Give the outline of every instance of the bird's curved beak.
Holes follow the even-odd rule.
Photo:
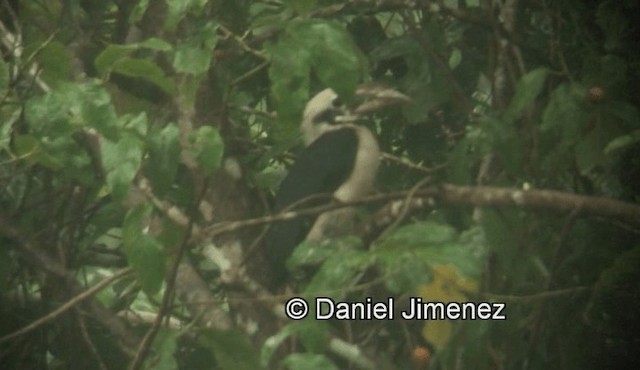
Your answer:
[[[363,116],[374,112],[386,107],[395,105],[411,103],[413,100],[406,95],[395,90],[379,84],[372,83],[359,85],[356,89],[354,99],[356,102],[352,108],[348,109],[347,113],[335,118],[339,123],[351,123],[359,121]]]
[[[355,94],[356,99],[364,101],[352,110],[353,115],[362,115],[371,113],[385,107],[390,106],[411,103],[412,99],[405,95],[393,89],[377,84],[364,84],[357,87]]]

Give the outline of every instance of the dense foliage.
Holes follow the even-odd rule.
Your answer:
[[[491,1],[485,0],[383,1],[80,0],[1,0],[0,17],[0,368],[135,368],[174,369],[335,368],[526,369],[639,368],[637,318],[640,307],[640,69],[640,4],[632,0]],[[319,90],[330,86],[349,102],[359,82],[382,83],[412,97],[413,103],[373,115],[368,123],[385,153],[376,184],[376,197],[360,205],[360,222],[384,229],[334,240],[320,246],[304,242],[287,263],[292,270],[312,263],[314,275],[294,285],[302,297],[329,296],[340,301],[407,301],[408,297],[444,302],[503,302],[507,320],[291,321],[273,314],[275,304],[295,294],[272,295],[252,286],[270,277],[260,245],[275,190],[301,146],[298,128],[305,102]]]

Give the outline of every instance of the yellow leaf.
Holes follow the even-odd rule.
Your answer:
[[[442,302],[446,304],[450,302],[462,302],[466,301],[466,293],[476,291],[477,289],[477,282],[471,279],[466,279],[460,276],[454,266],[449,264],[434,266],[432,270],[433,278],[430,284],[424,285],[419,288],[419,294],[425,302]],[[435,346],[437,349],[441,349],[447,344],[450,339],[452,331],[452,323],[447,320],[429,320],[425,326],[422,333],[425,339]]]

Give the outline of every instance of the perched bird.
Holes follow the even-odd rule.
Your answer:
[[[332,202],[349,202],[366,195],[371,190],[379,165],[380,150],[376,139],[371,131],[357,122],[364,115],[385,106],[410,101],[408,97],[396,91],[377,85],[362,85],[355,92],[355,100],[360,100],[362,104],[351,108],[347,107],[332,89],[325,89],[313,97],[307,104],[303,114],[301,129],[306,147],[299,155],[281,184],[275,199],[275,213],[313,207],[328,204]],[[348,234],[353,221],[353,209],[347,207],[317,215],[310,215],[274,223],[270,228],[265,239],[267,256],[270,260],[274,280],[273,285],[278,288],[286,281],[287,273],[284,263],[299,243],[305,240],[317,241],[342,235]]]

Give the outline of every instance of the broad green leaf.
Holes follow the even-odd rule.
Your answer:
[[[333,293],[333,296],[338,297],[353,280],[357,276],[361,273],[374,262],[374,257],[369,254],[362,251],[348,250],[340,253],[336,253],[324,262],[305,289],[305,293],[310,294],[329,292]]]
[[[412,291],[419,285],[428,283],[432,278],[429,264],[421,260],[416,258],[412,252],[405,252],[395,251],[390,253],[381,253],[377,254],[384,266],[385,275],[384,284],[391,292],[401,294]]]
[[[152,345],[153,348],[158,357],[156,358],[150,357],[149,359],[153,364],[153,370],[174,370],[179,368],[175,354],[179,350],[178,341],[181,334],[179,331],[171,330],[161,327]]]
[[[39,64],[42,71],[41,77],[52,87],[58,87],[61,83],[65,83],[69,80],[71,73],[72,59],[67,47],[60,42],[56,41],[52,41],[36,54],[36,59]],[[32,52],[29,50],[24,50],[29,54]],[[39,47],[42,45],[36,45]]]
[[[114,199],[120,201],[125,199],[129,191],[131,183],[137,171],[137,167],[130,163],[125,162],[119,166],[108,171],[106,175],[106,182],[109,187],[111,193],[114,197]]]
[[[312,352],[321,353],[326,347],[326,341],[329,328],[326,321],[317,321],[311,318],[314,313],[310,313],[308,319],[293,321],[286,325],[276,334],[268,339],[262,349],[260,357],[260,361],[263,366],[267,366],[273,355],[284,341],[291,336],[298,334],[302,340],[307,350]],[[314,311],[313,302],[309,299],[310,311]]]
[[[206,176],[211,175],[219,166],[222,160],[224,149],[224,144],[218,131],[214,128],[210,126],[203,126],[192,132],[189,138],[191,144],[190,148],[199,166],[203,171]]]
[[[69,111],[73,103],[76,111],[80,109],[77,100],[71,101],[66,100],[64,94],[54,92],[46,94],[32,97],[26,102],[25,111],[26,120],[33,134],[38,135],[57,133],[60,134],[69,132]],[[72,88],[69,90],[76,90]]]
[[[308,319],[299,321],[300,327],[299,333],[298,333],[302,343],[307,352],[322,353],[326,350],[327,344],[327,339],[330,334],[330,328],[325,321],[320,321],[313,319]]]
[[[165,272],[165,262],[162,245],[153,237],[149,235],[143,234],[139,239],[136,245],[132,246],[127,254],[127,259],[129,263],[134,269],[139,280],[142,288],[147,294],[153,295],[159,291],[163,283]]]
[[[522,175],[524,164],[524,151],[523,138],[517,132],[516,128],[512,125],[508,125],[507,122],[488,116],[482,121],[481,128],[487,133],[493,148],[496,152],[501,162],[510,173],[518,176]]]
[[[374,49],[371,51],[370,56],[372,62],[378,62],[401,56],[416,55],[422,55],[422,51],[419,44],[412,38],[408,36],[401,37],[390,38],[384,41]]]
[[[185,41],[182,41],[177,44],[173,61],[173,66],[177,72],[195,75],[202,75],[209,69],[214,49],[217,42],[217,26],[212,22],[208,22],[200,27],[194,26],[193,35]]]
[[[636,130],[624,136],[618,137],[610,141],[606,146],[604,150],[604,154],[610,154],[622,149],[626,148],[639,142],[640,142],[640,130]]]
[[[136,115],[126,114],[120,117],[121,125],[123,127],[131,132],[136,134],[140,137],[146,137],[148,128],[148,121],[146,112],[142,111]]]
[[[159,38],[152,37],[136,44],[127,44],[129,45],[133,45],[139,48],[144,48],[156,51],[160,51],[167,52],[172,50],[172,46],[168,42],[164,40]]]
[[[639,109],[635,105],[619,100],[615,100],[608,103],[607,106],[607,112],[615,119],[620,121],[622,127],[629,128],[636,128],[640,122],[640,113]]]
[[[275,131],[277,136],[292,138],[298,134],[299,123],[302,116],[302,111],[309,97],[309,90],[310,84],[309,75],[311,68],[309,51],[292,43],[281,42],[277,44],[268,44],[264,47],[270,56],[269,78],[271,82],[271,94],[276,104],[278,116],[278,124]]]
[[[164,128],[151,134],[149,140],[149,159],[146,164],[145,168],[145,172],[152,184],[155,194],[162,198],[170,188],[174,181],[178,168],[180,157],[180,152],[179,135],[177,126],[173,124],[169,124]]]
[[[297,129],[301,118],[302,111],[308,99],[310,82],[309,75],[311,71],[324,86],[332,88],[340,95],[348,100],[354,92],[357,83],[364,79],[365,61],[343,27],[336,23],[319,20],[297,20],[288,26],[283,37],[275,44],[267,45],[266,49],[270,57],[269,77],[272,83],[271,89],[272,95],[276,101],[278,114],[278,124],[285,126],[278,131],[292,138]]]
[[[545,68],[537,68],[527,73],[518,81],[513,99],[503,114],[502,120],[507,124],[511,124],[528,105],[532,103],[542,90],[547,77],[549,73],[549,70]]]
[[[383,243],[411,245],[434,244],[448,242],[455,240],[457,237],[457,232],[453,227],[444,224],[428,221],[410,224],[399,228],[385,238]]]
[[[314,8],[316,6],[317,0],[284,0],[283,3],[288,7],[292,9],[300,15],[304,16],[310,13]]]
[[[107,138],[113,140],[117,140],[119,133],[118,129],[120,125],[115,109],[111,101],[109,93],[100,85],[87,85],[75,96],[81,100],[81,108],[80,117],[81,121],[77,123],[94,128]]]
[[[304,20],[306,21],[292,22],[286,33],[293,41],[298,48],[306,48],[310,56],[311,65],[318,78],[324,85],[333,89],[341,96],[349,98],[355,89],[356,85],[364,78],[365,60],[353,42],[343,26],[337,23],[323,20]]]
[[[451,53],[448,63],[451,70],[455,69],[461,62],[462,60],[462,53],[460,49],[456,48],[454,48]]]
[[[114,64],[120,60],[125,58],[132,54],[134,51],[142,49],[150,49],[150,50],[167,52],[171,50],[172,46],[164,40],[157,38],[150,38],[139,43],[134,43],[122,45],[120,44],[112,44],[106,47],[96,58],[94,62],[96,69],[100,75],[104,75],[113,68]]]
[[[470,140],[467,138],[462,138],[455,146],[449,155],[449,162],[447,168],[447,181],[453,184],[464,185],[470,185],[473,181],[471,166],[477,154],[472,157]]]
[[[173,82],[155,62],[150,59],[137,59],[126,57],[120,59],[113,64],[112,69],[115,72],[131,77],[137,77],[142,78],[156,85],[169,94],[173,94],[175,87]]]
[[[173,31],[177,25],[185,16],[191,12],[197,15],[203,10],[205,5],[207,4],[207,0],[165,0],[168,7],[168,14],[166,18],[165,27],[168,31],[173,32]]]
[[[413,273],[422,269],[424,272],[426,267],[438,264],[453,264],[463,276],[477,276],[481,267],[481,260],[484,253],[484,244],[478,246],[478,238],[461,237],[450,226],[428,221],[414,225],[410,225],[400,228],[383,240],[375,250],[374,253],[387,268],[390,273]],[[398,270],[398,266],[402,266],[409,257],[416,260],[409,263],[410,270]],[[416,280],[410,277],[398,277],[398,284],[405,284]]]
[[[39,153],[40,149],[40,144],[38,140],[32,135],[17,135],[14,140],[15,154],[19,157],[24,157],[29,163],[34,163]]]
[[[125,217],[123,225],[123,244],[125,253],[130,266],[134,269],[136,275],[144,291],[149,294],[155,294],[160,288],[164,278],[165,262],[162,247],[155,238],[148,234],[148,223],[152,213],[152,208],[147,205],[143,204],[131,209]]]
[[[141,20],[146,12],[149,4],[149,0],[139,0],[133,7],[129,16],[128,23],[131,25],[135,24]]]
[[[593,169],[594,167],[604,163],[607,159],[604,151],[605,147],[609,141],[611,132],[603,128],[598,127],[579,139],[575,146],[575,150],[576,162],[581,173],[584,174]]]
[[[218,366],[216,368],[227,370],[250,370],[261,369],[259,360],[253,347],[251,346],[242,332],[235,330],[222,331],[214,330],[203,330],[200,335],[200,340],[204,345],[212,350]]]
[[[578,84],[565,83],[560,85],[552,92],[548,103],[543,113],[540,129],[541,133],[540,140],[541,152],[546,152],[551,153],[548,158],[542,158],[552,168],[558,168],[558,165],[565,163],[566,165],[559,168],[565,168],[569,161],[573,162],[572,155],[570,148],[576,144],[582,134],[582,126],[588,119],[589,115],[589,111],[583,103],[586,92],[586,88]],[[558,153],[552,153],[554,149]]]
[[[140,167],[142,159],[142,154],[141,143],[138,139],[131,135],[123,135],[119,141],[113,142],[107,139],[103,140],[101,144],[101,154],[104,168],[107,174],[107,182],[112,194],[116,200],[123,200],[127,195],[131,184]]]
[[[125,45],[113,44],[115,45],[110,45],[101,52],[95,59],[94,64],[99,75],[105,75],[112,69],[114,64],[118,61],[128,56],[138,48],[132,45]]]
[[[2,97],[6,94],[8,86],[9,86],[9,70],[8,66],[4,60],[0,58],[0,97]]]
[[[262,348],[260,355],[260,363],[263,367],[267,367],[272,357],[276,352],[280,346],[286,339],[295,334],[299,331],[299,329],[304,321],[295,321],[288,324],[281,329],[274,335],[268,338],[265,342]]]
[[[283,365],[292,370],[335,370],[340,369],[326,356],[321,354],[303,353],[295,353],[286,357],[283,361]]]
[[[358,247],[361,243],[360,239],[356,237],[345,237],[329,241],[331,242],[323,241],[324,242],[315,241],[304,241],[297,246],[287,262],[287,266],[291,269],[295,269],[296,267],[308,265],[317,265],[324,261],[331,256],[346,250],[352,250]]]

